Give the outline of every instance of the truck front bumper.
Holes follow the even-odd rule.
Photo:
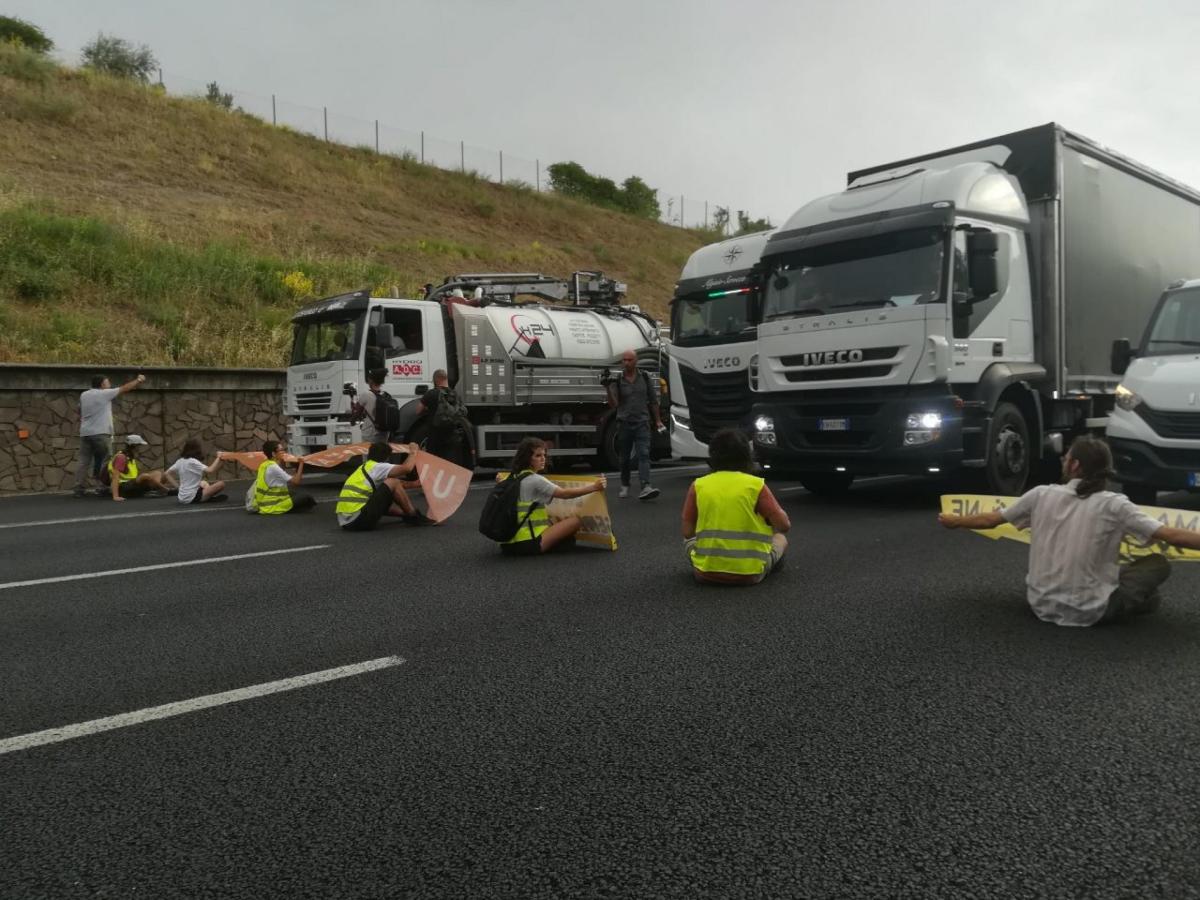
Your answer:
[[[957,468],[964,458],[961,410],[945,385],[869,391],[813,391],[782,394],[754,403],[748,422],[759,460],[774,469],[797,471],[835,471],[856,474],[933,474]]]
[[[357,424],[353,425],[347,422],[327,419],[306,421],[302,420],[292,420],[287,427],[287,447],[298,456],[340,445],[353,444],[361,441],[361,432]]]
[[[1157,447],[1145,442],[1110,436],[1108,440],[1112,451],[1117,480],[1125,484],[1147,485],[1164,490],[1195,489],[1200,481],[1200,446],[1193,448],[1175,448]]]

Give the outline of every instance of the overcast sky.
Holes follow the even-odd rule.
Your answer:
[[[224,87],[384,123],[506,152],[506,178],[527,176],[517,159],[572,160],[619,181],[634,173],[665,194],[686,194],[688,221],[696,219],[705,200],[781,221],[810,198],[841,188],[847,171],[1054,120],[1189,184],[1200,187],[1200,52],[1200,4],[1194,2],[1081,0],[840,0],[831,3],[802,0],[596,0],[391,0],[203,0],[7,0],[2,11],[38,23],[57,44],[59,58],[76,63],[80,47],[101,30],[153,48],[171,90],[216,80]],[[358,140],[371,140],[365,123]]]

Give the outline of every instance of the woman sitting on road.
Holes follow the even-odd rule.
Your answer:
[[[518,520],[524,522],[512,540],[500,544],[501,552],[512,555],[536,555],[549,552],[557,546],[572,546],[582,520],[577,516],[570,516],[551,525],[545,506],[553,499],[572,499],[606,489],[606,477],[602,475],[592,483],[573,488],[560,487],[540,474],[547,465],[547,447],[544,441],[535,437],[526,437],[520,443],[513,458],[510,476],[522,478],[518,502]]]
[[[220,480],[210,483],[204,481],[204,475],[214,476],[221,464],[218,456],[208,467],[202,462],[203,450],[201,441],[196,438],[190,438],[185,443],[180,457],[166,472],[164,476],[165,480],[178,487],[178,501],[182,504],[223,501],[228,498],[222,491],[226,484]]]
[[[781,562],[787,547],[786,533],[790,528],[790,520],[762,478],[752,475],[753,459],[751,447],[745,434],[733,429],[718,431],[709,444],[709,464],[713,472],[696,480],[689,489],[682,512],[682,529],[687,557],[697,580],[725,584],[754,584],[760,582]]]

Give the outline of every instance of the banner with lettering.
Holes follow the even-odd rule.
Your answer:
[[[615,552],[618,545],[613,531],[605,492],[594,492],[575,499],[554,499],[546,507],[547,514],[553,524],[571,516],[579,516],[581,520],[580,530],[575,534],[578,543]],[[559,487],[573,488],[595,482],[597,475],[586,476],[554,474],[544,476]],[[497,481],[507,478],[509,473],[502,472],[497,475]]]
[[[461,505],[468,493],[472,477],[471,471],[427,452],[419,451],[416,455],[416,470],[421,490],[425,498],[429,517],[440,523],[450,517]]]
[[[964,516],[1003,510],[1015,502],[1018,498],[1002,496],[961,494],[957,495],[941,495],[941,512],[948,514]],[[1169,560],[1186,561],[1200,561],[1200,551],[1175,547],[1161,542],[1139,543],[1127,535],[1120,546],[1119,556],[1124,561],[1158,552]],[[1147,506],[1138,506],[1142,512],[1165,525],[1193,530],[1200,530],[1200,512]],[[995,528],[974,530],[979,534],[994,540],[1005,539],[1030,544],[1030,534],[1028,530],[1021,530],[1010,524],[1005,523]]]

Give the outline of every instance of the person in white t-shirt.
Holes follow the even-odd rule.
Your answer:
[[[112,403],[115,398],[139,387],[145,380],[145,375],[139,374],[135,379],[114,389],[107,376],[97,375],[92,380],[92,388],[80,394],[80,458],[75,476],[74,497],[85,496],[85,484],[88,474],[98,481],[103,465],[110,459],[113,428]]]
[[[1145,556],[1128,565],[1118,565],[1118,550],[1126,533],[1141,543],[1158,541],[1184,548],[1200,549],[1200,532],[1164,525],[1141,511],[1124,495],[1103,489],[1112,473],[1112,454],[1105,441],[1088,436],[1077,438],[1064,458],[1062,470],[1066,484],[1036,486],[1004,510],[965,516],[940,514],[938,520],[945,528],[989,529],[1007,522],[1031,532],[1030,561],[1026,580],[1028,604],[1040,619],[1063,626],[1088,626],[1155,611],[1162,600],[1157,589],[1169,577],[1169,565],[1161,553]]]
[[[607,478],[602,474],[594,481],[577,487],[568,488],[557,485],[542,475],[547,465],[547,445],[541,438],[524,437],[518,446],[511,465],[510,477],[521,478],[517,508],[518,517],[522,524],[513,538],[500,544],[501,552],[507,555],[523,556],[544,554],[554,549],[573,546],[582,522],[579,516],[569,516],[551,524],[545,507],[554,499],[573,499],[595,492],[604,492]]]
[[[204,480],[205,476],[214,477],[222,463],[218,456],[208,467],[202,462],[203,448],[201,441],[196,438],[190,438],[184,444],[180,457],[165,473],[165,481],[178,488],[178,502],[182,504],[209,502],[220,502],[227,499],[227,495],[222,492],[225,486],[224,481],[218,480],[210,483]]]

